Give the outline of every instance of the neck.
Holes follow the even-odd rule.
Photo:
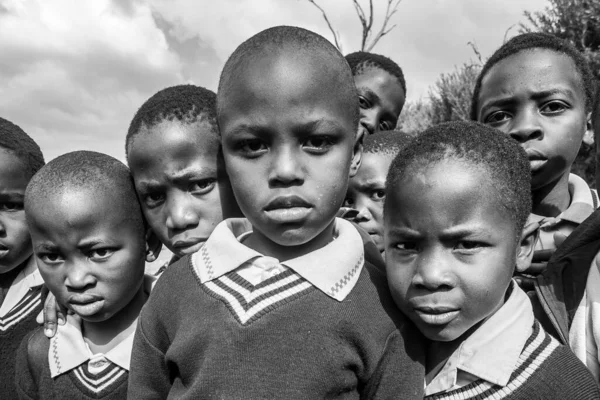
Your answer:
[[[569,173],[565,173],[557,180],[542,187],[533,190],[533,207],[532,212],[535,214],[546,217],[555,217],[567,209],[570,205],[571,197],[568,188]]]
[[[285,246],[274,242],[264,235],[259,231],[255,229],[251,235],[243,243],[250,248],[266,256],[273,257],[283,262],[308,254],[325,246],[334,239],[334,232],[335,220],[333,220],[325,229],[314,238],[307,243],[295,246]]]
[[[144,290],[144,285],[142,284],[132,300],[122,309],[108,320],[99,322],[82,321],[82,332],[85,340],[93,353],[105,353],[109,351],[117,345],[135,330],[138,316],[147,298],[147,294]]]

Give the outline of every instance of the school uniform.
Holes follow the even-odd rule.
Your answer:
[[[13,379],[16,383],[19,399],[99,399],[114,400],[127,398],[127,389],[134,332],[131,333],[106,353],[93,353],[84,339],[80,321],[69,315],[65,324],[58,326],[55,336],[50,339],[46,338],[42,328],[37,329],[22,340],[17,356],[16,373]],[[146,275],[144,279],[145,290],[149,293],[157,278]]]
[[[560,345],[558,341],[544,331],[540,324],[535,320],[532,307],[525,292],[512,281],[510,288],[510,294],[503,306],[478,327],[458,348],[450,357],[442,369],[425,388],[426,399],[528,399],[535,398],[580,399],[600,399],[600,390],[589,373],[566,346]]]
[[[384,274],[365,257],[363,238],[349,221],[336,219],[334,240],[321,249],[285,262],[264,256],[242,244],[251,227],[246,219],[230,219],[219,224],[199,252],[183,258],[167,269],[157,284],[141,315],[136,333],[128,393],[131,398],[275,398],[297,399],[340,398],[423,398],[423,339],[408,319],[398,311],[389,293]]]
[[[539,237],[534,250],[554,250],[558,247],[554,235],[568,236],[572,233],[574,229],[587,219],[598,206],[598,195],[596,191],[590,188],[582,178],[574,174],[569,174],[568,187],[571,200],[567,209],[555,217],[546,217],[537,215],[532,213],[529,218],[529,222],[536,221],[540,223],[540,228]]]
[[[9,399],[16,398],[16,389],[14,385],[15,357],[20,344],[23,337],[37,327],[36,317],[42,310],[42,289],[43,281],[32,256],[25,263],[24,267],[16,269],[0,276],[7,290],[2,290],[0,301],[0,397]]]
[[[553,256],[543,274],[538,277],[535,283],[536,296],[533,300],[536,317],[563,343],[569,345],[578,358],[590,369],[596,380],[600,382],[599,350],[600,342],[600,211],[596,211],[569,236]]]

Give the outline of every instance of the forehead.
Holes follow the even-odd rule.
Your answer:
[[[13,153],[7,150],[0,148],[0,192],[16,190],[19,191],[24,191],[30,179],[30,177],[26,167],[23,161]]]
[[[491,98],[499,96],[528,95],[557,89],[572,92],[581,102],[585,102],[585,94],[583,90],[581,77],[573,60],[568,56],[549,49],[525,50],[510,56],[494,65],[483,78],[479,100],[480,108]]]
[[[199,163],[216,164],[220,141],[211,124],[204,120],[191,123],[186,123],[177,121],[163,121],[150,127],[143,126],[133,140],[131,144],[128,158],[130,167],[134,176],[140,172],[149,173],[167,173],[172,170],[177,171]]]
[[[349,71],[341,71],[341,64],[336,62],[329,56],[317,52],[312,55],[304,51],[299,51],[295,54],[290,50],[282,50],[250,58],[231,75],[226,89],[221,91],[219,101],[219,119],[222,126],[233,121],[241,122],[264,123],[268,120],[271,124],[281,120],[289,120],[301,123],[313,118],[331,119],[340,125],[353,126],[354,112],[357,106],[357,100],[348,88],[353,86],[342,83],[345,77],[351,79]],[[222,135],[228,134],[222,130]]]
[[[364,89],[369,89],[379,96],[381,100],[387,102],[389,106],[399,114],[405,99],[405,93],[397,78],[388,72],[378,67],[367,67],[354,77],[355,84],[359,90]]]
[[[360,167],[356,175],[351,180],[363,181],[376,180],[385,181],[390,165],[393,159],[393,155],[379,152],[380,153],[363,153]]]

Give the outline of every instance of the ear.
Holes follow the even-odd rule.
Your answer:
[[[162,247],[162,243],[154,233],[149,227],[146,232],[146,262],[152,262],[156,260],[160,254]]]
[[[363,143],[365,132],[365,130],[359,128],[357,133],[353,150],[353,155],[350,168],[350,172],[349,177],[351,178],[355,176],[359,169],[361,164],[362,158],[363,147]]]
[[[591,116],[592,114],[591,112],[587,114],[586,126],[586,130],[583,137],[583,142],[590,146],[594,145],[595,140],[594,139],[594,132],[592,124],[592,120]]]
[[[517,272],[523,272],[528,269],[531,264],[535,248],[539,235],[539,222],[530,222],[523,229],[516,257],[516,268]]]

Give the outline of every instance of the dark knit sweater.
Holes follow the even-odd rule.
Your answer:
[[[128,372],[113,363],[97,375],[90,374],[85,363],[78,367],[51,379],[48,357],[50,342],[44,335],[42,327],[25,337],[18,351],[16,365],[16,375],[13,379],[16,383],[19,399],[41,399],[56,400],[60,399],[79,400],[101,399],[110,400],[123,400],[127,398],[127,388]]]
[[[0,317],[0,399],[17,399],[16,389],[14,385],[15,365],[15,357],[20,344],[24,337],[38,326],[35,320],[42,308],[41,290],[42,286],[40,285],[29,290],[20,302],[10,311],[4,317]],[[11,276],[11,283],[15,276]]]
[[[587,369],[566,346],[560,345],[557,340],[543,330],[538,322],[535,321],[532,333],[525,345],[515,369],[511,376],[508,384],[503,387],[495,385],[480,379],[468,385],[458,389],[425,397],[425,399],[437,400],[448,399],[456,400],[465,399],[521,399],[525,400],[534,399],[556,399],[583,400],[600,399],[600,391],[593,378]]]
[[[413,325],[396,308],[390,296],[384,274],[367,261],[356,285],[342,303],[332,299],[313,286],[269,307],[243,324],[233,308],[198,280],[188,255],[169,267],[157,283],[140,316],[134,342],[128,394],[131,399],[261,399],[265,398],[306,399],[348,399],[369,398],[420,399],[423,395],[424,370],[423,366],[424,350],[421,336]],[[228,278],[250,290],[258,290],[294,272],[289,270],[265,281],[253,288],[233,271],[214,281],[218,285],[222,285],[221,278]],[[271,293],[262,295],[256,301],[269,297]]]

